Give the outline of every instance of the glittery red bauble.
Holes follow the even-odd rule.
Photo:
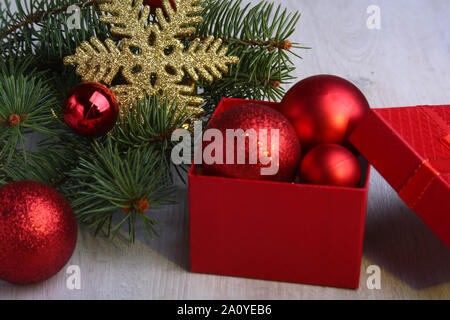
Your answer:
[[[144,5],[149,5],[153,12],[156,8],[163,8],[162,2],[164,1],[160,0],[144,0]],[[175,5],[173,0],[169,0],[170,3],[173,9],[175,9]]]
[[[76,132],[81,135],[93,138],[102,136],[109,132],[114,126],[117,121],[119,113],[118,103],[112,92],[106,86],[96,83],[84,82],[73,88],[68,94],[64,103],[63,112],[65,123]]]
[[[274,109],[267,106],[253,103],[249,103],[235,106],[218,114],[211,120],[206,129],[219,129],[223,136],[223,164],[204,164],[204,173],[211,175],[258,180],[291,181],[295,175],[299,163],[301,152],[299,141],[293,127],[283,115]],[[241,137],[245,143],[239,144],[237,139],[227,139],[227,129],[243,129]],[[272,140],[273,129],[279,129],[279,141],[276,146],[276,140]],[[261,168],[272,167],[277,169],[269,174],[261,174]],[[238,164],[238,154],[245,154],[244,164]],[[204,157],[208,146],[214,142],[203,142]],[[227,140],[233,142],[228,144],[235,148],[228,150],[227,145]],[[253,129],[255,134],[248,136],[249,130]],[[268,156],[269,164],[265,163],[264,156]],[[232,162],[227,161],[227,151]],[[278,158],[275,154],[278,146]],[[251,164],[252,158],[257,160]],[[261,128],[267,132],[260,132]],[[256,154],[257,158],[253,158]]]
[[[300,166],[300,178],[303,183],[336,186],[358,187],[361,177],[361,169],[358,161],[352,152],[342,146],[334,144],[323,144],[311,149],[304,157]]]
[[[41,183],[28,181],[21,181],[7,184],[0,188],[0,279],[14,284],[28,284],[41,282],[53,276],[65,265],[72,255],[77,241],[77,225],[75,216],[66,199],[55,190]]]
[[[305,79],[299,82],[287,92],[281,103],[280,112],[284,114],[294,126],[299,137],[303,149],[309,149],[317,145],[326,143],[345,144],[348,136],[370,108],[366,99],[359,89],[349,81],[333,75],[317,75]]]

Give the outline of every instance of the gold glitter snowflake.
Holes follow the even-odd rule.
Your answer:
[[[201,77],[210,82],[222,76],[221,72],[228,72],[227,64],[237,64],[240,58],[227,55],[228,48],[222,45],[222,40],[210,36],[203,41],[194,39],[186,50],[180,38],[193,35],[197,29],[193,25],[201,23],[203,18],[197,14],[204,9],[198,4],[201,0],[173,0],[176,10],[173,9],[168,0],[163,0],[164,11],[160,8],[155,9],[157,21],[150,21],[150,6],[143,6],[143,0],[107,0],[99,6],[104,13],[100,18],[102,22],[112,24],[111,33],[120,37],[119,46],[111,39],[107,39],[103,42],[95,37],[82,43],[76,50],[75,54],[64,59],[65,65],[77,65],[76,71],[84,81],[101,82],[109,86],[120,72],[127,84],[114,85],[111,89],[120,103],[122,109],[131,107],[138,99],[158,94],[167,95],[170,101],[176,100],[180,108],[188,105],[188,111],[197,116],[204,110],[198,106],[204,103],[203,99],[195,94],[195,83]],[[190,84],[186,83],[185,71],[191,79]]]

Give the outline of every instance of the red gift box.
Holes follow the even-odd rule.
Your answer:
[[[368,114],[353,132],[350,138],[352,143],[361,153],[379,172],[399,194],[403,201],[419,215],[422,219],[450,249],[450,106],[418,106],[396,108],[374,109]]]
[[[190,240],[191,271],[205,273],[283,281],[351,288],[358,288],[359,280],[370,167],[365,159],[361,159],[363,175],[360,188],[321,186],[227,178],[202,175],[198,166],[192,165],[189,175]],[[224,110],[241,103],[253,101],[235,99],[222,99],[213,117]],[[279,103],[258,102],[274,108],[278,108]]]

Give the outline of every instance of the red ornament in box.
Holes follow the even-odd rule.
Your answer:
[[[0,279],[9,282],[17,284],[28,284],[42,282],[55,274],[65,265],[72,255],[77,241],[77,225],[74,213],[65,198],[55,190],[41,183],[28,181],[21,181],[7,184],[0,188]]]
[[[223,137],[223,155],[221,159],[222,163],[205,163],[203,167],[206,174],[220,176],[257,180],[292,181],[300,159],[301,151],[299,142],[293,127],[283,115],[274,109],[261,104],[248,103],[235,106],[217,115],[211,120],[206,129],[219,129]],[[228,139],[227,133],[229,129],[234,130],[241,129],[242,137]],[[279,141],[272,141],[273,129],[279,130]],[[262,174],[262,168],[276,168],[276,172],[270,170],[267,174]],[[209,147],[210,142],[204,142],[204,156]],[[261,159],[261,155],[265,155],[269,164]],[[255,132],[254,137],[250,136],[249,131]],[[239,160],[238,154],[246,155]],[[234,147],[228,151],[228,144]],[[238,140],[246,142],[238,145]]]
[[[315,147],[308,152],[304,157],[300,166],[300,177],[302,183],[306,183],[323,185],[336,186],[356,187],[359,185],[361,177],[361,169],[357,158],[347,149],[342,146],[334,144],[324,144]]]
[[[98,83],[84,82],[73,88],[68,94],[65,100],[63,108],[63,113],[64,119],[67,125],[76,132],[81,135],[93,138],[103,136],[113,128],[117,121],[119,113],[118,103],[112,92],[105,86]]]
[[[287,92],[281,103],[280,110],[294,126],[296,130],[302,146],[303,150],[309,149],[317,145],[329,143],[334,144],[345,144],[349,135],[370,108],[366,99],[359,89],[350,82],[342,78],[331,75],[317,75],[305,79],[299,82]]]

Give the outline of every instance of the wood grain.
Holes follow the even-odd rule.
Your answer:
[[[112,244],[100,238],[93,238],[87,230],[80,228],[80,236],[75,253],[68,264],[81,266],[82,290],[67,290],[65,269],[47,282],[33,286],[19,287],[0,282],[0,299],[262,299],[450,299],[450,252],[415,214],[407,208],[380,175],[374,170],[371,177],[363,261],[361,268],[360,290],[349,290],[189,273],[187,269],[189,264],[188,204],[186,186],[180,184],[177,192],[178,204],[155,214],[163,223],[161,237],[146,245],[141,236],[133,248],[120,243]],[[388,107],[427,104],[450,104],[450,6],[447,0],[370,0],[317,0],[313,1],[274,0],[293,10],[299,9],[303,14],[292,40],[313,47],[310,51],[302,52],[303,60],[295,59],[298,79],[315,74],[326,73],[342,76],[352,81],[362,89],[373,107]],[[381,8],[382,30],[369,30],[366,26],[367,6],[376,4]],[[382,289],[370,290],[366,287],[368,265],[379,265],[382,273]]]

